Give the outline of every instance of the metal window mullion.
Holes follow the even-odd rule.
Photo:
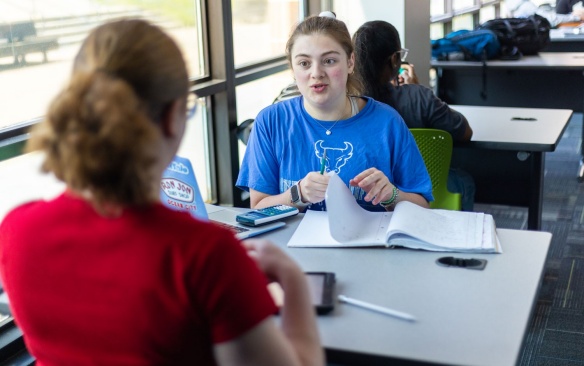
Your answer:
[[[235,76],[231,0],[209,0],[205,3],[207,7],[209,54],[209,69],[213,80],[224,80],[225,90],[214,94],[210,98],[210,120],[209,133],[213,136],[210,145],[210,156],[215,160],[210,162],[211,166],[213,199],[221,204],[242,206],[241,195],[234,185],[239,169],[239,160],[236,137],[234,132],[237,126],[237,122],[235,86]]]

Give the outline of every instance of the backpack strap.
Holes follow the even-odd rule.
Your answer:
[[[482,85],[480,95],[483,100],[487,100],[487,53],[486,49],[483,49],[481,59],[477,59],[477,58],[473,56],[469,49],[459,44],[451,39],[447,39],[451,42],[460,48],[464,54],[466,58],[482,62]]]
[[[487,71],[486,54],[486,50],[483,51],[482,70],[482,88],[480,92],[480,95],[483,100],[487,100]]]

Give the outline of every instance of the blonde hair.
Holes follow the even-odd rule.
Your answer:
[[[142,20],[121,20],[102,25],[92,31],[82,45],[75,59],[71,78],[68,84],[53,100],[43,121],[33,129],[27,150],[43,150],[46,155],[42,170],[52,172],[74,190],[81,192],[89,190],[94,204],[115,203],[127,205],[142,205],[151,202],[154,196],[153,184],[156,178],[151,169],[157,161],[158,144],[161,140],[160,122],[174,100],[186,97],[188,90],[188,75],[183,57],[175,42],[159,28]]]
[[[312,16],[307,18],[296,26],[289,38],[286,45],[286,56],[291,68],[292,66],[292,49],[297,38],[304,35],[322,34],[327,36],[339,43],[345,52],[348,58],[354,53],[354,50],[350,34],[344,22],[328,16]],[[348,94],[358,96],[362,94],[362,83],[355,73],[348,74],[346,87]]]

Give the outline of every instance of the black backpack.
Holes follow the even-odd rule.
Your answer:
[[[502,48],[502,55],[506,54],[513,53],[514,47],[524,55],[532,55],[536,54],[550,42],[550,37],[549,33],[551,28],[549,21],[543,17],[536,14],[526,18],[499,18],[488,21],[479,26],[478,29],[487,29],[493,31],[497,36]]]

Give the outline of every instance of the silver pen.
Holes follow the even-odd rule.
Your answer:
[[[378,312],[412,322],[416,321],[416,318],[410,314],[394,310],[384,307],[348,297],[344,295],[338,295],[338,300],[341,302],[346,303],[367,309]]]

